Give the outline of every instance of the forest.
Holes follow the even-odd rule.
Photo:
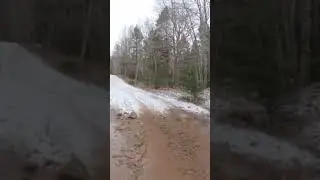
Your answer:
[[[167,87],[182,87],[194,93],[210,86],[210,1],[206,0],[164,0],[162,1],[157,1],[157,6],[159,13],[155,20],[149,18],[141,25],[133,25],[123,30],[123,34],[119,41],[115,46],[110,61],[110,69],[112,74],[121,75],[133,79],[134,84],[141,82],[152,88]]]
[[[271,148],[283,145],[280,139],[291,143],[300,148],[308,151],[315,155],[316,159],[320,158],[319,139],[319,127],[320,88],[319,84],[320,76],[320,63],[319,44],[320,32],[319,9],[320,1],[314,0],[216,0],[213,4],[211,10],[212,14],[210,50],[211,54],[211,91],[214,95],[211,99],[211,119],[224,125],[229,125],[233,127],[233,132],[229,132],[225,149],[223,145],[218,143],[214,144],[215,150],[213,161],[214,165],[215,179],[312,179],[320,175],[310,171],[318,172],[319,166],[304,167],[302,160],[297,160],[294,166],[288,165],[285,169],[271,170],[277,162],[272,165],[254,156],[265,156],[264,152],[277,152],[265,158],[269,160],[280,154],[290,154],[295,150],[289,149],[282,153]],[[227,129],[223,131],[215,131],[216,124],[211,127],[211,132],[216,132],[215,136],[210,137],[212,141],[218,140]],[[268,135],[276,139],[276,143],[267,144],[269,141],[256,132]],[[245,139],[255,139],[253,143],[246,143],[237,138],[241,136]],[[242,152],[246,151],[247,147],[254,148],[246,155],[238,156]],[[232,142],[241,144],[234,149]],[[232,137],[230,136],[237,131],[242,132]],[[220,94],[226,95],[222,99]],[[279,162],[286,162],[282,158]],[[239,176],[239,168],[242,171]]]
[[[307,86],[320,80],[319,67],[320,67],[319,40],[320,36],[319,25],[319,1],[313,0],[262,0],[258,1],[246,0],[221,0],[215,2],[213,6],[213,22],[211,34],[212,81],[221,86],[228,86],[243,94],[247,94],[253,92],[261,98],[274,98],[301,88]]]

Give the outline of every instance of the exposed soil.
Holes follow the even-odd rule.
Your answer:
[[[165,179],[170,180],[205,180],[210,179],[210,149],[210,141],[209,130],[205,134],[204,127],[197,120],[186,117],[182,117],[179,113],[176,115],[171,114],[170,116],[166,117],[154,115],[146,112],[143,116],[136,119],[125,119],[114,117],[117,122],[116,128],[119,134],[126,142],[122,144],[119,152],[119,142],[111,141],[111,179],[146,180],[152,179],[155,180],[161,180]]]

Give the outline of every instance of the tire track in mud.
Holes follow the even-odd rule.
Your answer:
[[[150,143],[150,150],[147,155],[152,161],[153,165],[153,170],[158,174],[151,175],[144,179],[148,179],[191,180],[205,180],[210,179],[210,138],[209,134],[203,133],[202,128],[203,128],[197,120],[186,117],[181,117],[179,113],[175,112],[174,114],[171,114],[166,118],[153,117],[151,121],[145,121],[145,127],[149,128],[148,134],[150,138],[147,138]]]
[[[111,179],[146,180],[161,180],[165,179],[172,180],[205,180],[210,179],[210,139],[209,132],[203,133],[201,124],[194,119],[185,117],[180,117],[179,113],[170,115],[166,117],[153,115],[147,112],[137,119],[118,119],[117,125],[114,131],[120,134],[125,141],[118,150],[114,150],[111,154]],[[112,141],[110,146],[113,146]]]
[[[113,131],[115,137],[113,141],[111,138],[111,174],[110,178],[120,180],[135,180],[139,179],[139,175],[143,166],[142,161],[146,152],[146,148],[147,146],[145,138],[145,132],[142,123],[141,119],[127,119],[113,115],[113,121],[117,121]],[[117,141],[120,140],[121,142]]]

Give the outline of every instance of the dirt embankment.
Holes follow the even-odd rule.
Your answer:
[[[154,115],[150,113],[145,113],[142,117],[135,119],[124,119],[115,116],[114,118],[117,119],[116,126],[113,136],[117,136],[111,144],[111,179],[118,179],[147,180],[151,179],[156,180],[161,180],[165,179],[172,180],[203,180],[210,179],[210,140],[209,131],[204,131],[202,125],[192,118],[183,117],[178,114],[165,117]],[[120,145],[119,141],[115,141],[115,139],[124,139],[125,142]]]

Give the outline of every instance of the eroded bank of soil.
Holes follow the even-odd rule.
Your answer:
[[[112,131],[110,163],[111,167],[111,179],[115,179],[120,180],[124,179],[133,180],[161,180],[165,179],[170,180],[203,180],[210,179],[210,140],[209,131],[204,131],[202,125],[196,120],[178,115],[171,115],[166,117],[153,115],[150,113],[145,113],[142,117],[135,119],[126,119],[113,114],[114,127]]]

